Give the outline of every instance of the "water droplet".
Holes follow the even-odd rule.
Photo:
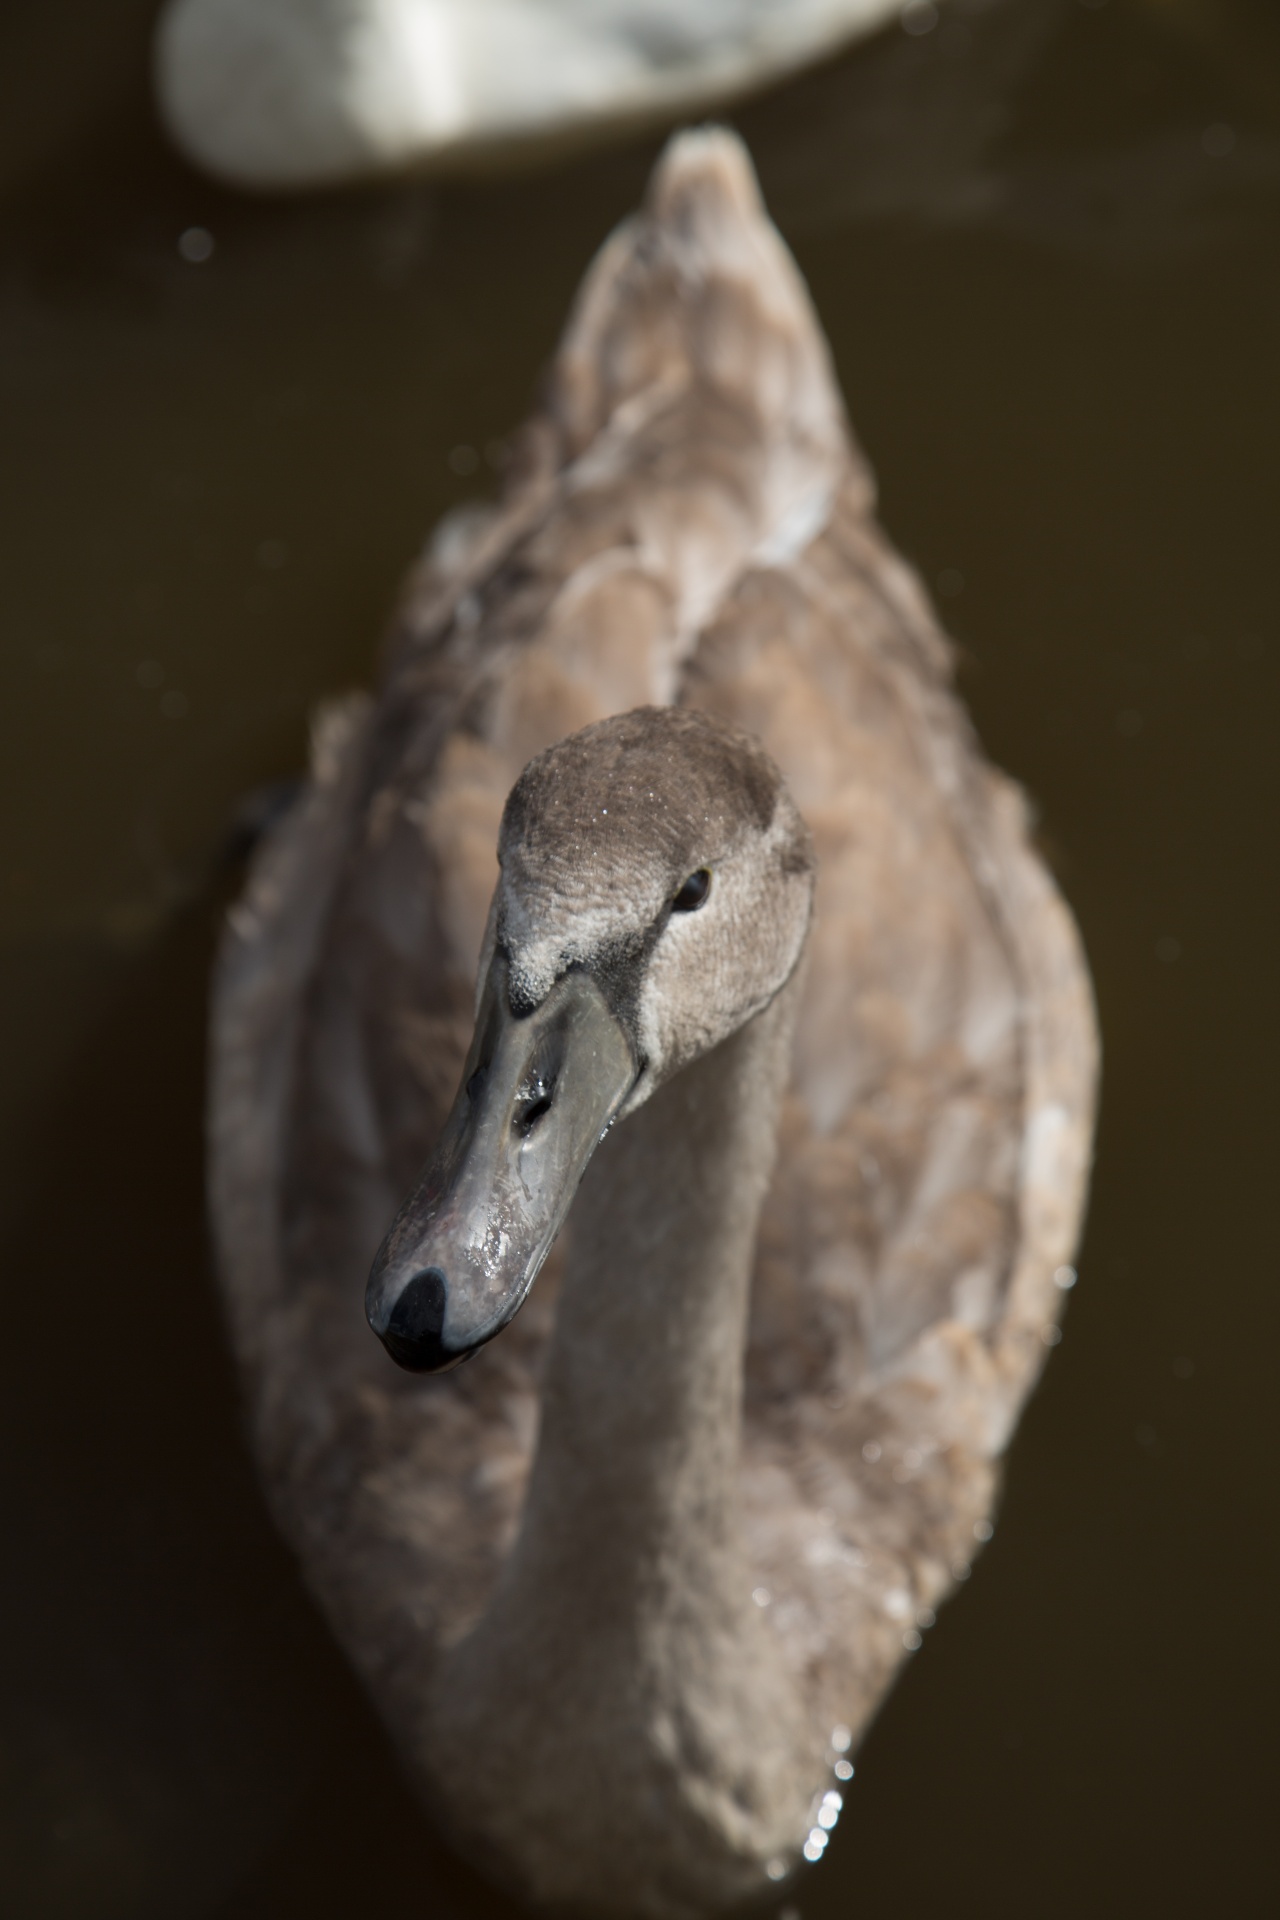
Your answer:
[[[824,1807],[833,1807],[838,1813],[843,1806],[843,1797],[838,1790],[830,1789],[824,1793],[822,1803]]]
[[[1054,1284],[1062,1291],[1068,1291],[1074,1287],[1078,1278],[1077,1269],[1070,1265],[1060,1265],[1054,1270],[1053,1277]]]
[[[880,1460],[882,1451],[880,1445],[874,1441],[864,1443],[861,1450],[863,1459],[873,1465]]]
[[[818,1815],[818,1826],[828,1832],[834,1829],[839,1819],[839,1808],[824,1805]]]
[[[1055,1324],[1049,1324],[1043,1329],[1042,1336],[1043,1341],[1046,1346],[1053,1347],[1060,1343],[1062,1338],[1062,1329]]]
[[[837,1724],[833,1729],[831,1734],[830,1743],[832,1750],[839,1754],[847,1753],[852,1743],[852,1731],[846,1724]]]
[[[989,1542],[993,1536],[994,1528],[990,1521],[984,1519],[975,1523],[973,1527],[974,1537],[981,1542]]]
[[[215,250],[214,238],[208,230],[199,226],[194,226],[184,230],[180,235],[177,244],[178,251],[182,259],[191,264],[203,264],[211,258]]]
[[[758,1608],[766,1608],[770,1605],[772,1596],[769,1590],[763,1586],[756,1586],[752,1592],[752,1599]]]
[[[815,1862],[821,1858],[825,1843],[825,1835],[821,1835],[821,1840],[824,1844],[819,1844],[811,1837],[806,1840],[802,1850],[805,1859],[810,1862]]]
[[[913,1628],[906,1631],[902,1637],[904,1647],[909,1651],[913,1652],[920,1649],[922,1642],[922,1638],[919,1632]]]
[[[837,1778],[843,1781],[851,1780],[854,1776],[854,1766],[846,1759],[841,1759],[836,1762],[833,1770]]]
[[[767,1862],[765,1870],[768,1879],[775,1882],[783,1880],[787,1873],[787,1862],[778,1856]],[[778,1920],[783,1920],[783,1915],[779,1914]]]
[[[936,1623],[936,1615],[933,1609],[927,1607],[921,1609],[916,1616],[917,1625],[921,1628],[926,1630],[932,1628]]]
[[[932,32],[938,23],[938,10],[931,0],[908,0],[901,10],[900,19],[903,31],[913,37],[920,37]]]

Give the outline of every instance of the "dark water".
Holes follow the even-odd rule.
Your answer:
[[[827,1859],[791,1898],[808,1920],[860,1912],[905,1916],[1251,1915],[1275,1910],[1276,1544],[1277,754],[1280,657],[1280,18],[1271,0],[1009,0],[915,38],[896,33],[739,111],[775,213],[811,282],[895,538],[928,576],[968,657],[964,685],[986,743],[1038,798],[1045,842],[1082,922],[1102,1002],[1107,1074],[1092,1215],[1065,1338],[1014,1447],[998,1538],[905,1675],[862,1751],[847,1813]],[[2,629],[3,1394],[0,1691],[0,1912],[26,1918],[506,1915],[505,1904],[441,1855],[264,1515],[242,1446],[204,1242],[200,1125],[205,980],[215,922],[235,878],[218,854],[239,797],[302,764],[308,710],[320,696],[367,678],[399,573],[440,511],[486,484],[485,448],[520,418],[590,252],[642,191],[652,140],[501,180],[413,184],[288,206],[241,201],[201,182],[163,151],[145,105],[146,0],[22,2],[0,18],[0,334]],[[213,257],[189,265],[176,243],[194,225],[213,233]]]

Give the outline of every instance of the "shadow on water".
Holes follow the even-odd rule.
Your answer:
[[[1277,1334],[1275,1251],[1265,1204],[1276,1156],[1278,662],[1273,516],[1280,470],[1280,25],[1265,0],[1015,0],[957,4],[929,37],[894,34],[739,111],[772,205],[811,282],[895,538],[922,568],[965,652],[964,687],[989,750],[1037,796],[1046,843],[1083,924],[1101,999],[1108,1073],[1092,1216],[1065,1338],[1014,1447],[998,1540],[907,1672],[870,1737],[830,1856],[789,1898],[809,1920],[866,1911],[1051,1916],[1265,1912],[1277,1894],[1270,1802],[1276,1520],[1268,1406]],[[147,120],[140,57],[150,5],[121,0],[116,37],[78,0],[0,24],[0,53],[27,61],[32,89],[0,136],[0,385],[5,401],[0,807],[4,1342],[0,1694],[0,1910],[29,1920],[510,1913],[437,1845],[266,1516],[242,1442],[202,1226],[200,1113],[206,967],[223,896],[214,855],[242,793],[300,767],[314,701],[366,678],[401,569],[441,511],[488,483],[593,247],[642,190],[652,139],[507,179],[407,184],[291,205],[237,201],[163,153]],[[197,225],[214,236],[210,259],[184,260],[177,239]],[[72,26],[81,60],[71,73],[56,54]]]

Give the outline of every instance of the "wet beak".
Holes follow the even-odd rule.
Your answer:
[[[499,1332],[521,1307],[562,1223],[587,1164],[635,1081],[637,1069],[629,1041],[594,982],[581,971],[565,975],[532,1013],[517,1019],[509,1010],[505,959],[499,952],[491,966],[463,1079],[438,1147],[397,1216],[374,1262],[365,1296],[368,1322],[397,1363],[411,1371],[438,1372],[456,1365]]]

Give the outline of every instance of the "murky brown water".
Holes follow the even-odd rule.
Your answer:
[[[1106,1090],[1092,1217],[1064,1342],[1018,1436],[998,1539],[909,1668],[866,1745],[836,1843],[794,1899],[808,1920],[863,1913],[1040,1917],[1264,1913],[1279,1892],[1274,1837],[1275,1592],[1276,1082],[1280,400],[1280,21],[1271,0],[1014,0],[918,39],[895,34],[738,112],[775,212],[812,283],[895,538],[925,571],[969,657],[965,688],[989,749],[1029,785],[1092,955],[1106,1036]],[[653,141],[503,180],[418,184],[288,206],[237,201],[184,171],[151,130],[140,61],[150,0],[23,0],[0,21],[0,62],[13,95],[0,132],[3,667],[0,844],[4,1290],[0,1910],[24,1920],[440,1914],[475,1920],[511,1911],[440,1852],[399,1781],[386,1744],[267,1523],[241,1443],[202,1229],[200,1106],[206,965],[229,875],[217,852],[240,795],[301,765],[308,708],[368,673],[397,576],[439,512],[485,483],[484,448],[519,419],[588,255],[641,192]],[[212,258],[189,265],[176,242],[194,224],[214,234]]]

